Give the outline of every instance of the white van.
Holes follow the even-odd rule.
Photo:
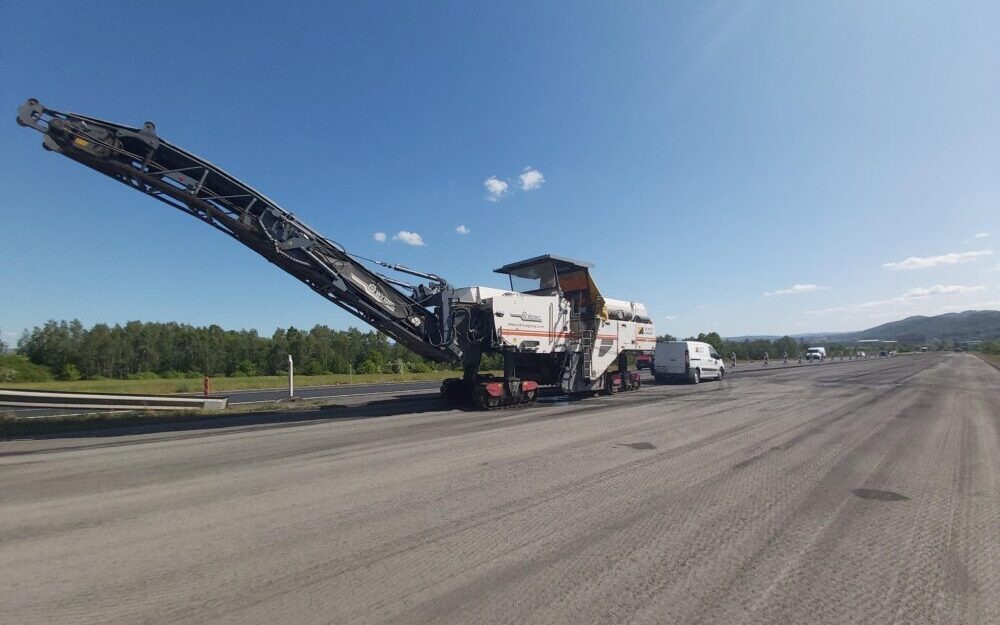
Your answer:
[[[726,373],[723,361],[721,357],[712,346],[706,343],[694,341],[672,341],[657,343],[653,361],[652,371],[657,382],[664,382],[670,380],[685,380],[695,384],[706,378],[723,379]]]
[[[809,347],[806,353],[806,357],[807,361],[817,360],[818,361],[823,361],[826,357],[826,352],[825,347]]]

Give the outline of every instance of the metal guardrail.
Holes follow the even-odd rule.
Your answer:
[[[151,410],[206,409],[221,410],[227,408],[229,397],[201,397],[197,398],[187,397],[124,394],[64,392],[6,389],[0,389],[0,406],[10,406],[26,408],[73,408],[119,410]]]

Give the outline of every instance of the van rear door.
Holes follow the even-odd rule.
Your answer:
[[[654,373],[658,373],[666,375],[678,375],[682,374],[686,371],[685,358],[685,352],[687,345],[682,342],[664,342],[657,345],[654,357]]]

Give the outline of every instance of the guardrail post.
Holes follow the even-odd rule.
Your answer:
[[[293,398],[294,394],[294,363],[292,355],[288,354],[288,396]]]
[[[210,379],[207,375],[203,379],[203,391],[204,397],[209,397],[211,392],[211,388]]]

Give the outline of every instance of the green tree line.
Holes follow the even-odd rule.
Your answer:
[[[739,360],[762,360],[766,352],[771,360],[782,358],[786,354],[789,359],[798,359],[800,355],[804,358],[808,347],[826,347],[827,357],[848,357],[860,348],[851,344],[806,343],[786,335],[774,340],[762,339],[731,341],[724,339],[715,331],[692,336],[684,339],[708,343],[714,347],[720,355],[727,359],[735,352]],[[914,349],[914,346],[898,342],[891,348],[900,351]],[[658,340],[677,340],[668,334],[658,337]],[[863,347],[867,352],[879,348]]]
[[[730,357],[733,352],[737,353],[737,358],[741,360],[761,360],[766,352],[770,358],[781,358],[786,352],[789,358],[798,358],[800,353],[804,356],[808,346],[801,342],[797,342],[788,335],[775,340],[758,339],[754,340],[728,341],[724,339],[716,331],[706,333],[700,333],[696,336],[689,336],[682,340],[697,341],[707,343],[713,346],[719,354],[726,358]],[[666,334],[657,337],[659,341],[672,341],[677,340],[674,336]]]
[[[1000,354],[1000,341],[988,341],[983,343],[980,347],[980,351],[984,353],[991,354]]]
[[[35,365],[45,367],[59,380],[115,378],[276,375],[286,373],[288,354],[294,358],[296,372],[300,374],[420,372],[453,367],[427,361],[375,331],[335,330],[321,324],[307,330],[278,328],[270,337],[260,336],[256,330],[225,330],[218,326],[199,327],[183,324],[133,321],[120,325],[97,324],[87,329],[78,320],[68,321],[51,321],[25,332],[18,343],[17,352]],[[484,359],[484,368],[496,364]]]
[[[18,343],[16,355],[3,355],[0,347],[0,381],[34,381],[55,378],[68,380],[112,378],[119,379],[151,377],[250,376],[284,374],[287,370],[287,356],[292,355],[298,373],[308,375],[331,373],[374,373],[423,372],[432,370],[457,368],[450,364],[433,363],[388,340],[383,333],[355,329],[335,330],[320,324],[309,330],[279,328],[270,336],[260,336],[256,330],[225,330],[218,326],[198,327],[185,324],[132,321],[121,325],[97,324],[87,329],[78,321],[52,321],[24,332]],[[790,359],[797,359],[810,346],[787,336],[772,340],[725,341],[716,331],[687,338],[709,343],[726,359],[735,351],[739,360],[761,360],[766,351],[771,359],[780,359],[785,352]],[[855,348],[849,345],[826,345],[829,357],[848,356]],[[484,356],[483,369],[499,368],[499,356]],[[981,348],[984,352],[1000,353],[1000,343],[984,343]],[[676,340],[673,336],[665,334],[659,340]],[[902,350],[910,347],[901,344],[896,348]]]

